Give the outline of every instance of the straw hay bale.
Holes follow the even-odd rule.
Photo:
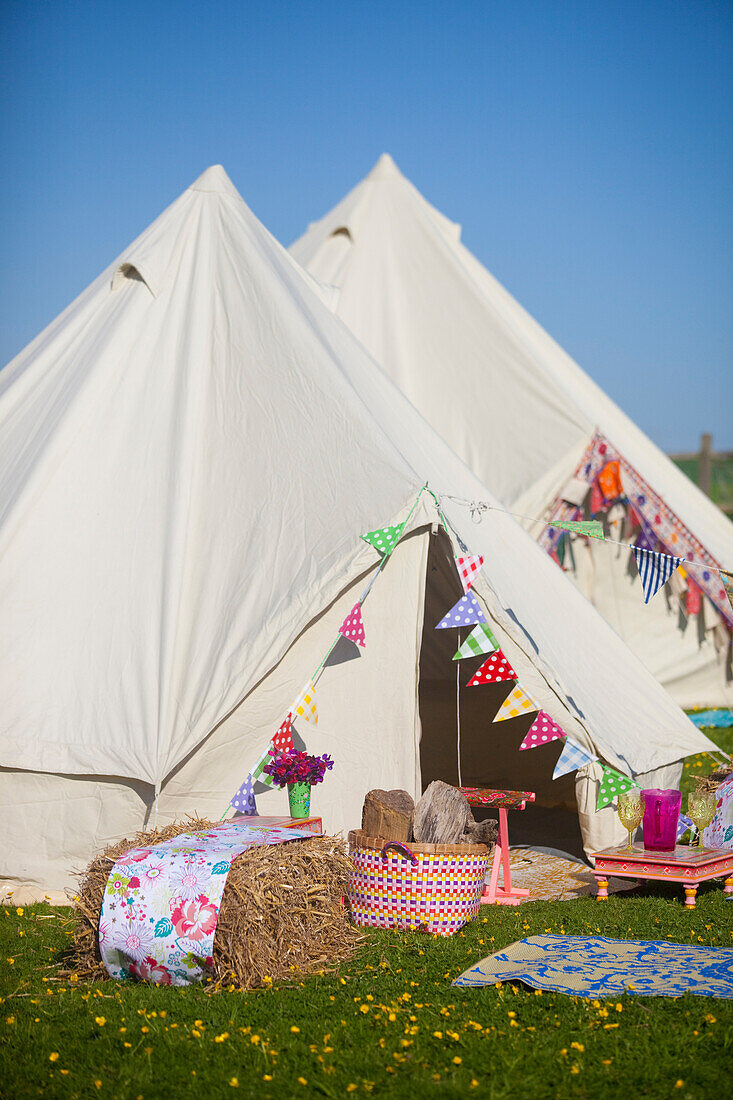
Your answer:
[[[345,841],[334,837],[316,837],[269,846],[253,847],[242,853],[232,865],[223,894],[214,943],[210,988],[253,988],[273,981],[292,980],[330,969],[349,958],[364,938],[350,921],[344,903],[350,866]],[[133,846],[150,846],[188,831],[210,828],[215,823],[195,817],[112,844],[94,858],[80,878],[80,885],[73,902],[77,920],[72,957],[66,973],[88,980],[109,978],[100,958],[97,932],[102,899],[110,870],[120,854]]]

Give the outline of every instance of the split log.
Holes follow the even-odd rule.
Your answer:
[[[473,820],[468,800],[455,787],[438,780],[430,784],[415,807],[413,826],[414,841],[421,843],[452,844],[461,843],[464,836]]]
[[[493,819],[488,819],[480,822],[470,821],[466,832],[459,842],[465,842],[471,844],[485,844],[492,848],[495,846],[498,836],[498,822]]]
[[[362,814],[362,832],[366,835],[387,840],[406,842],[411,839],[414,809],[414,802],[409,793],[403,790],[387,791],[376,789],[367,793],[364,803]]]

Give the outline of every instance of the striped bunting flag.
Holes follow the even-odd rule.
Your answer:
[[[644,602],[648,603],[658,590],[665,583],[680,564],[682,559],[658,552],[635,547],[633,551],[643,588],[644,594]]]
[[[588,764],[597,760],[597,758],[587,752],[568,738],[565,743],[563,750],[558,760],[553,773],[553,779],[557,779]]]
[[[473,657],[492,652],[499,648],[499,643],[488,626],[486,623],[476,625],[454,654],[453,661],[465,658]]]

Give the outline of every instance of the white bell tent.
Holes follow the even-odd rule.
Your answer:
[[[360,534],[411,519],[362,605],[367,646],[357,659],[327,666],[315,685],[319,722],[296,725],[309,750],[331,753],[336,767],[314,791],[313,807],[330,831],[357,826],[363,795],[372,787],[403,787],[418,796],[425,778],[457,779],[456,668],[464,685],[481,659],[451,662],[460,632],[433,628],[463,592],[452,559],[460,539],[486,562],[474,587],[484,613],[523,687],[575,743],[621,771],[664,781],[684,755],[713,748],[517,522],[497,510],[477,526],[446,495],[487,499],[488,491],[433,431],[323,301],[317,288],[251,213],[221,167],[207,170],[35,340],[0,373],[0,831],[0,876],[19,887],[16,899],[66,887],[101,844],[192,812],[217,817],[261,755],[382,559]],[[534,788],[547,806],[578,804],[584,839],[596,847],[621,835],[612,808],[595,813],[599,763],[552,783],[559,742],[517,753],[533,716],[491,721],[510,684],[469,688],[462,757],[463,783]],[[274,789],[258,799],[260,813],[286,813],[287,794]],[[441,502],[451,533],[445,532],[426,482]]]
[[[602,391],[461,243],[461,229],[428,203],[385,154],[368,176],[291,247],[291,254],[317,278],[338,291],[335,310],[437,432],[508,509],[543,522],[525,524],[550,552],[570,536],[546,527],[546,520],[583,518],[582,505],[605,461],[619,461],[622,493],[634,506],[616,505],[607,512],[608,536],[625,543],[638,523],[657,549],[704,564],[690,570],[686,584],[680,574],[645,607],[630,551],[597,540],[575,539],[563,564],[585,594],[681,706],[733,706],[732,610],[715,567],[733,569],[733,525]]]

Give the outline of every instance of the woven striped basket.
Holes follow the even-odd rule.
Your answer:
[[[426,931],[434,935],[450,936],[477,916],[485,878],[491,859],[491,849],[485,845],[462,845],[404,844],[366,836],[360,831],[351,831],[348,836],[353,870],[349,882],[349,901],[353,920],[357,925],[394,929]]]

